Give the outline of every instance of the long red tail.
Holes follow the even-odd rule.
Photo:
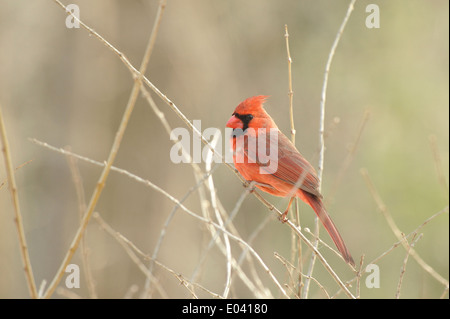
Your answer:
[[[313,209],[319,218],[332,239],[339,251],[342,255],[345,261],[355,267],[354,261],[343,240],[331,218],[327,212],[320,198],[312,194],[306,193],[308,192],[303,192],[303,196],[305,196],[309,204]]]

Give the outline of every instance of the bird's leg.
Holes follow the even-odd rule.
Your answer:
[[[250,192],[248,193],[253,193],[256,187],[256,182],[252,181],[247,181],[243,183],[243,186]]]
[[[289,211],[291,205],[295,197],[296,196],[292,197],[291,198],[289,202],[288,206],[284,213],[280,216],[280,221],[283,223],[287,222],[288,218],[287,220],[287,215]]]
[[[249,180],[245,182],[244,181],[243,186],[248,189],[251,194],[256,188],[256,186],[259,186],[267,188],[274,189],[271,185],[257,182]]]

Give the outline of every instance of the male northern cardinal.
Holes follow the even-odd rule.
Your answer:
[[[284,197],[291,197],[287,208],[281,217],[282,222],[287,222],[286,216],[294,198],[298,197],[311,206],[319,218],[347,263],[355,265],[354,261],[335,225],[326,210],[322,201],[322,196],[318,190],[319,180],[313,167],[299,152],[292,143],[278,128],[273,120],[263,108],[263,104],[268,96],[255,96],[245,100],[239,104],[226,124],[228,128],[233,128],[232,140],[233,152],[233,160],[236,168],[247,181],[253,181],[258,188],[273,195]],[[267,160],[263,163],[258,157],[257,149],[254,149],[255,145],[261,145],[266,144],[265,153],[269,148],[269,143],[277,143],[278,151],[277,157],[271,159],[275,164],[276,169],[271,171],[267,169],[268,165]],[[270,134],[270,128],[274,129],[275,134]]]

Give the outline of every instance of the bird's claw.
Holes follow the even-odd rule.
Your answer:
[[[287,222],[288,220],[287,216],[288,212],[288,210],[286,210],[280,217],[279,215],[279,219],[283,224]]]
[[[255,190],[256,186],[256,182],[252,181],[245,181],[243,184],[243,185],[247,190],[248,188],[249,193],[253,193]]]

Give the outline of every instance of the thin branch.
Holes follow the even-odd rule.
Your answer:
[[[423,234],[420,234],[416,239],[414,234],[412,241],[413,242],[409,245],[404,235],[402,233],[404,240],[405,243],[408,247],[405,258],[404,259],[403,266],[402,266],[396,293],[395,298],[398,299],[400,298],[400,293],[403,280],[406,269],[406,265],[409,257],[411,248],[415,245],[418,240],[421,239]]]
[[[307,244],[309,248],[311,248],[316,256],[320,261],[336,282],[344,291],[349,298],[355,299],[354,295],[349,291],[347,287],[340,279],[332,268],[318,250],[315,246],[315,245],[310,242],[292,222],[288,221],[286,222],[290,224],[291,228],[295,230],[298,235]],[[306,279],[313,277],[310,275],[306,275],[305,278],[308,278]]]
[[[293,106],[293,97],[292,74],[292,59],[290,53],[289,44],[289,40],[288,27],[286,23],[285,28],[286,50],[287,50],[288,72],[288,77],[289,89],[288,93],[289,101],[290,119],[291,135],[291,140],[294,145],[295,145],[295,136],[296,132],[294,123]]]
[[[249,249],[245,248],[241,253],[237,261],[238,266],[242,265],[245,259],[247,259],[256,285],[259,286],[259,291],[261,291],[264,298],[273,298],[271,295],[269,290],[264,287],[259,277],[255,275],[254,267],[254,263],[248,254]],[[272,215],[268,215],[254,230],[247,239],[246,242],[251,246],[258,235],[263,229],[272,219]],[[238,205],[238,202],[235,207],[235,209]],[[242,196],[241,194],[241,198],[243,198]],[[231,219],[231,214],[230,217]]]
[[[84,188],[82,184],[81,174],[78,167],[76,158],[71,156],[66,156],[69,167],[74,185],[77,197],[80,222],[82,221],[83,214],[86,210],[86,205]],[[96,291],[91,267],[90,266],[88,249],[87,244],[87,230],[86,230],[81,242],[81,251],[83,267],[85,271],[86,275],[86,282],[88,289],[90,298],[94,299],[98,298]],[[66,147],[67,151],[71,151],[71,147]]]
[[[356,287],[356,298],[359,299],[360,299],[360,288],[361,288],[360,284],[360,280],[363,273],[364,273],[363,268],[364,259],[364,255],[362,255],[360,259],[359,268],[357,273],[356,282],[357,280]]]
[[[288,269],[288,273],[292,273],[289,271],[289,267],[292,270],[296,270],[295,266],[290,263],[283,257],[277,253],[275,252],[274,254],[276,258],[280,260],[283,265]],[[327,299],[330,299],[330,296],[323,285],[315,278],[313,277],[309,277],[307,278],[315,282],[319,288],[319,289],[323,291]],[[296,298],[300,298],[300,297],[296,292],[294,289],[293,292],[295,294]],[[299,275],[306,278],[307,276],[304,274],[300,272]]]
[[[330,51],[326,65],[325,70],[320,103],[320,126],[319,130],[320,142],[319,161],[318,166],[318,177],[319,183],[318,190],[321,191],[321,188],[324,164],[325,142],[325,107],[327,90],[328,80],[331,64],[336,50],[348,21],[354,8],[355,0],[351,0],[347,10],[347,12],[336,36]],[[310,264],[308,269],[307,276],[311,277],[315,265],[316,255],[313,254],[311,258]],[[315,236],[319,237],[320,222],[317,216],[315,218]],[[309,280],[306,280],[302,297],[307,298],[309,289]],[[315,249],[318,245],[318,241],[315,241]]]
[[[290,121],[291,133],[291,140],[294,146],[295,144],[295,137],[296,133],[294,120],[293,105],[293,98],[292,71],[292,58],[290,54],[289,36],[287,23],[285,26],[285,35],[286,47],[288,66],[288,86],[289,108]],[[301,242],[299,238],[292,232],[291,241],[291,259],[293,262],[296,255],[300,274],[302,271],[302,251]],[[297,198],[295,198],[294,203],[291,211],[293,215],[296,219],[297,226],[300,227],[299,207]],[[302,285],[302,276],[298,276],[298,290]],[[300,290],[295,294],[300,296]]]
[[[311,280],[316,283],[316,284],[319,288],[325,295],[327,299],[331,299],[331,298],[329,294],[326,290],[324,286],[314,277],[306,275],[302,273],[300,273],[301,276],[306,278],[307,279]]]
[[[397,285],[397,291],[396,289],[395,299],[399,299],[400,297],[400,293],[404,275],[406,270],[406,265],[410,254],[410,250],[413,244],[409,245],[407,240],[403,233],[402,233],[404,245],[405,244],[409,247],[406,249],[406,253],[400,273],[399,280],[399,281]],[[413,239],[414,241],[414,236]]]
[[[7,174],[8,183],[12,199],[14,211],[14,221],[18,235],[21,254],[26,279],[30,296],[35,299],[38,298],[38,294],[30,260],[28,250],[20,207],[17,188],[9,145],[6,133],[6,129],[3,118],[1,106],[0,104],[0,138],[2,145],[2,150],[5,162],[5,167]]]
[[[133,262],[137,265],[138,269],[148,278],[152,281],[160,294],[164,299],[169,297],[166,292],[162,285],[158,282],[157,278],[151,274],[147,267],[143,264],[139,258],[130,247],[130,246],[135,244],[133,244],[121,234],[113,229],[110,225],[105,222],[101,217],[99,213],[95,212],[93,215],[94,218],[103,230],[104,230],[111,236],[123,247],[125,251]],[[196,297],[194,293],[194,298]]]
[[[427,225],[427,224],[441,215],[449,212],[449,206],[446,206],[441,210],[434,214],[428,218],[420,225],[416,229],[405,236],[406,239],[413,236],[416,236],[421,229]],[[377,257],[367,264],[376,264],[382,259],[396,248],[403,244],[403,239],[393,244],[393,245],[389,248]],[[438,275],[440,277],[435,277],[438,281],[442,283],[446,288],[448,290],[449,285],[447,280],[443,278]],[[346,284],[350,284],[357,280],[358,280],[358,272],[356,277],[346,282]],[[335,298],[343,289],[339,289],[332,298]]]
[[[161,230],[151,258],[149,269],[151,273],[153,272],[154,260],[156,260],[158,256],[159,251],[168,229],[170,223],[179,207],[179,205],[175,205],[172,210],[167,217]],[[184,196],[180,199],[180,203],[182,203],[201,186],[208,177],[218,166],[215,166],[209,173],[204,175],[195,185],[190,188]],[[147,295],[150,288],[150,282],[146,281],[144,288],[143,295]]]
[[[63,276],[66,268],[78,247],[81,239],[98,201],[104,187],[111,168],[119,149],[124,133],[133,110],[142,84],[142,77],[146,70],[152,51],[158,30],[160,21],[165,7],[165,1],[161,1],[159,6],[157,15],[144,55],[139,71],[139,75],[134,78],[134,84],[124,113],[118,131],[117,129],[116,135],[107,160],[96,186],[81,223],[73,240],[55,276],[44,295],[44,298],[50,298]],[[64,5],[59,0],[53,0],[65,9]]]
[[[289,281],[293,283],[295,282],[294,278],[293,277],[293,271],[295,270],[295,266],[285,258],[278,253],[276,252],[274,252],[274,254],[275,258],[279,260],[284,266],[286,269],[286,271],[289,276]],[[300,297],[297,292],[292,286],[287,284],[287,288],[288,286],[290,290],[294,294],[295,298],[299,299]]]
[[[141,88],[141,93],[142,95],[148,103],[152,110],[158,118],[163,126],[166,132],[170,137],[172,129],[166,118],[164,113],[159,109],[148,90],[143,86]],[[179,139],[175,140],[171,138],[171,140],[177,148],[178,147],[185,162],[190,163],[194,171],[194,175],[197,180],[199,179],[197,176],[204,175],[199,165],[193,161],[188,151],[183,148],[183,143],[179,143]],[[177,209],[176,205],[167,218],[162,230],[161,230],[159,238],[152,257],[156,259],[160,246],[165,236],[166,230],[175,213]],[[147,278],[143,291],[143,295],[147,295],[150,290],[150,282]],[[198,182],[194,189],[191,192],[200,187],[202,183]],[[149,268],[151,273],[153,266],[153,262],[151,262]],[[185,197],[187,198],[190,194],[189,190]],[[202,180],[205,180],[203,178],[199,178]],[[200,196],[202,193],[200,190]],[[184,200],[181,200],[182,203]]]
[[[345,261],[345,260],[343,257],[336,249],[329,245],[319,237],[316,237],[314,233],[308,228],[304,227],[304,232],[309,234],[313,237],[315,241],[317,241],[322,245],[331,251],[338,257],[342,260]]]
[[[265,288],[261,285],[261,281],[256,275],[254,279],[255,285],[259,285],[258,289],[254,284],[243,271],[241,267],[242,261],[241,257],[237,262],[233,257],[227,260],[231,265],[239,277],[242,281],[249,289],[254,294],[256,298],[268,298]],[[202,252],[202,254],[199,259],[199,263],[194,270],[191,276],[191,282],[198,276],[200,270],[200,266],[205,262],[207,255],[215,243],[226,257],[228,255],[227,251],[221,242],[218,240],[221,233],[220,231],[215,231],[211,239],[206,247]],[[232,211],[222,227],[225,228],[232,225],[233,220],[240,208],[244,200],[248,195],[254,188],[254,183],[250,183],[250,184],[241,195]],[[255,274],[253,264],[251,259],[250,264],[252,273]],[[249,250],[244,247],[242,254]],[[247,244],[251,246],[251,241],[247,240]],[[236,236],[240,236],[237,233]],[[231,281],[231,277],[229,280]]]
[[[34,160],[29,160],[20,165],[15,168],[14,171],[16,171],[28,164],[32,162]],[[0,183],[0,190],[6,183],[7,185],[8,178],[4,179],[4,181]]]
[[[157,260],[154,259],[140,249],[130,240],[120,233],[114,230],[106,221],[101,218],[100,214],[94,212],[94,218],[100,223],[102,227],[106,226],[105,230],[115,239],[119,242],[121,242],[127,245],[135,252],[145,260],[151,260],[157,265],[165,270],[174,276],[178,280],[179,280],[181,285],[185,286],[194,298],[198,299],[197,295],[196,295],[188,285],[197,287],[212,295],[213,297],[218,298],[222,298],[220,295],[215,293],[196,283],[190,282],[183,277],[183,276],[167,266]]]
[[[139,72],[135,69],[123,53],[118,50],[99,34],[83,22],[75,15],[69,10],[68,10],[64,4],[63,4],[58,0],[53,0],[57,4],[72,18],[76,21],[85,29],[89,32],[89,34],[94,36],[95,37],[102,43],[106,46],[118,56],[133,75],[134,77],[138,75]]]
[[[342,23],[336,36],[330,51],[326,65],[325,70],[320,103],[320,151],[319,158],[318,171],[319,183],[321,183],[323,171],[324,156],[325,148],[324,142],[325,130],[325,107],[327,90],[328,80],[331,64],[337,47],[339,43],[347,23],[354,8],[355,0],[351,0],[351,1],[348,7],[346,15]]]
[[[47,284],[47,282],[44,278],[39,286],[38,292],[38,296],[40,299],[43,295],[45,291],[45,288]]]
[[[230,242],[228,236],[224,233],[224,239],[226,251],[226,257],[227,261],[226,266],[227,271],[226,278],[226,282],[223,294],[223,298],[227,298],[230,291],[231,281],[231,270],[232,266],[231,259],[232,259]],[[208,181],[208,186],[211,197],[211,204],[212,208],[215,213],[216,218],[220,226],[225,228],[226,227],[219,211],[217,201],[218,201],[212,174],[209,174]],[[213,160],[214,154],[208,150],[207,155],[205,160],[205,164],[206,172],[211,172],[211,168]],[[216,147],[217,144],[221,135],[217,131],[211,142],[212,147]]]
[[[446,207],[439,211],[428,218],[420,225],[413,231],[409,233],[406,237],[407,238],[411,237],[412,236],[416,236],[420,230],[430,222],[435,219],[439,216],[445,213],[449,213],[449,206],[446,206]],[[374,264],[376,263],[395,248],[403,244],[403,238],[392,245],[389,249],[373,260],[368,264]],[[434,278],[438,280],[438,281],[442,283],[443,285],[448,286],[449,282],[438,274],[436,273],[437,277]],[[424,269],[428,272],[434,277],[434,275],[428,271],[425,267]]]
[[[402,233],[396,224],[392,216],[387,207],[383,201],[371,179],[367,170],[368,169],[361,169],[361,173],[366,183],[368,188],[380,211],[386,220],[389,226],[396,237],[398,241],[402,243],[404,248],[408,250],[410,249],[410,254],[423,269],[433,276],[433,277],[444,285],[448,285],[449,281],[445,279],[439,274],[429,265],[423,260],[415,250],[409,247],[402,239]]]

